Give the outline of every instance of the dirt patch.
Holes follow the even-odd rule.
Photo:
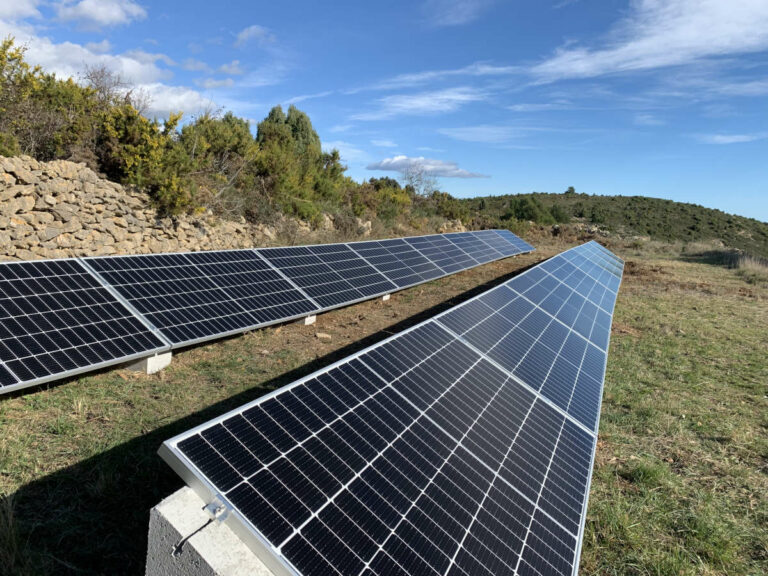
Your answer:
[[[625,334],[637,337],[640,335],[640,331],[633,327],[623,323],[618,322],[614,320],[612,327],[612,333],[617,334]]]
[[[625,262],[624,271],[624,275],[641,279],[654,279],[660,276],[670,274],[658,265],[652,265],[630,260]]]

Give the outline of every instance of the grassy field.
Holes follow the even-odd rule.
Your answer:
[[[768,277],[758,268],[746,276],[705,250],[679,255],[661,244],[614,247],[628,262],[615,317],[598,448],[582,561],[582,574],[768,574],[768,454]],[[394,295],[390,302],[369,302],[319,316],[317,326],[285,325],[177,353],[170,368],[152,377],[114,370],[0,399],[0,563],[3,574],[143,574],[149,509],[182,484],[155,453],[163,440],[401,330],[494,285],[566,245],[543,245],[538,253],[488,265]]]

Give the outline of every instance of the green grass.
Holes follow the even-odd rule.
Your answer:
[[[614,246],[629,261],[615,315],[598,446],[582,556],[582,574],[629,575],[768,574],[768,352],[768,287],[748,282],[717,260],[681,258],[679,252],[658,243]],[[155,454],[163,440],[298,378],[414,322],[458,302],[455,298],[535,260],[533,256],[494,264],[394,295],[390,303],[370,302],[320,316],[317,328],[292,325],[259,331],[180,353],[166,371],[151,377],[114,370],[0,399],[0,555],[0,573],[28,575],[67,574],[143,574],[149,509],[181,486],[181,481]],[[564,249],[564,245],[543,246],[538,257]],[[331,334],[331,342],[315,338],[315,330]]]
[[[598,452],[590,500],[582,562],[582,573],[655,575],[676,574],[763,574],[768,572],[768,406],[767,292],[746,284],[735,271],[724,267],[632,254],[616,310],[601,421]]]

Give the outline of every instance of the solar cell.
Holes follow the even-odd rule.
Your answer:
[[[119,301],[77,260],[0,263],[0,386],[3,392],[51,380],[165,350],[169,347]]]
[[[577,268],[570,265],[540,266],[441,315],[280,390],[166,442],[160,451],[164,458],[209,500],[215,496],[231,511],[230,518],[246,527],[246,541],[277,559],[285,574],[353,574],[357,575],[426,574],[575,574],[593,460],[606,356],[606,350],[576,329],[587,301],[585,296],[571,325],[556,316],[571,296],[560,289]],[[525,294],[541,292],[561,298],[560,308],[544,308]],[[590,258],[603,258],[592,248],[571,250]]]

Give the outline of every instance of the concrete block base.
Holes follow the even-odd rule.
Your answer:
[[[133,364],[127,367],[129,370],[151,374],[158,372],[170,365],[172,358],[172,352],[168,352],[144,358]]]
[[[305,325],[312,325],[316,323],[317,316],[315,315],[311,315],[303,318],[297,321],[297,322],[302,324]]]
[[[190,488],[184,487],[161,502],[150,512],[146,576],[274,576],[271,572],[227,525],[210,520],[210,516],[204,511],[205,502]]]
[[[386,301],[390,300],[390,294],[386,294],[382,296],[382,301]]]

